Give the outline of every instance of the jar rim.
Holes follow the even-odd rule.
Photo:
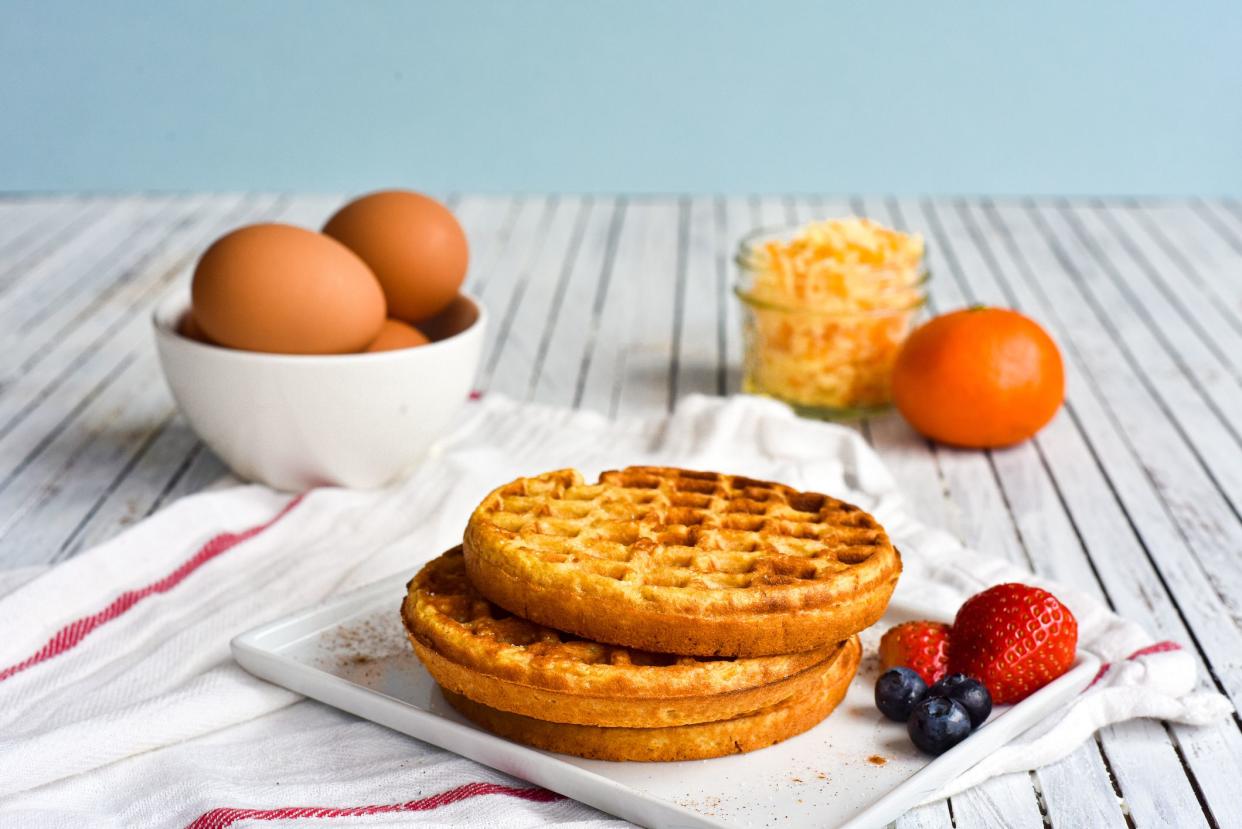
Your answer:
[[[804,223],[773,225],[767,225],[755,228],[747,232],[739,239],[734,257],[735,264],[745,267],[749,267],[746,261],[747,254],[753,253],[759,240],[766,240],[802,230],[808,223]],[[930,245],[925,237],[923,243],[924,249],[923,260],[926,261],[926,253]]]
[[[738,244],[738,254],[753,247],[756,240],[760,238],[774,237],[799,231],[818,222],[840,220],[835,218],[829,218],[824,220],[791,223],[771,224],[755,227],[740,237]],[[911,235],[905,231],[893,228],[888,229],[906,235]],[[928,246],[928,240],[923,236],[924,248]]]

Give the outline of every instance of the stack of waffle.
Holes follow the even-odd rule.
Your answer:
[[[456,710],[493,733],[543,749],[606,760],[689,760],[749,751],[778,742],[815,726],[840,703],[857,668],[862,651],[856,634],[882,616],[901,570],[900,559],[880,524],[859,508],[826,496],[742,477],[658,467],[634,467],[604,474],[591,485],[572,469],[512,481],[489,494],[471,516],[462,544],[429,563],[409,584],[401,615],[414,650]]]

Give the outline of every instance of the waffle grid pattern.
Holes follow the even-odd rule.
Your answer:
[[[889,541],[872,516],[852,505],[815,493],[803,493],[783,485],[736,476],[658,467],[631,467],[602,474],[598,484],[585,484],[572,469],[518,480],[495,492],[484,508],[488,522],[519,537],[524,548],[550,564],[570,563],[591,573],[628,583],[662,587],[725,590],[828,580],[869,559]]]

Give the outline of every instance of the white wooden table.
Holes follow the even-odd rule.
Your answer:
[[[1061,344],[1068,367],[1068,404],[1036,440],[1001,452],[966,452],[930,445],[891,414],[858,425],[891,465],[923,520],[955,531],[968,545],[1014,559],[1042,574],[1091,591],[1159,636],[1183,642],[1202,664],[1202,683],[1242,702],[1242,207],[1231,202],[1004,200],[934,201],[873,198],[448,197],[473,242],[470,287],[494,313],[479,386],[516,397],[617,413],[665,409],[687,392],[728,393],[738,387],[739,313],[729,289],[735,240],[752,227],[854,213],[922,232],[929,238],[933,311],[986,302],[1020,308],[1045,324]],[[233,226],[266,219],[318,226],[342,198],[271,195],[0,198],[0,569],[60,562],[225,472],[177,415],[159,375],[147,319],[153,302],[188,271],[207,242]],[[1061,763],[1030,774],[1012,775],[903,817],[899,826],[938,827],[1077,827],[1242,826],[1242,733],[1236,718],[1222,727],[1199,730],[1146,721],[1108,728]]]

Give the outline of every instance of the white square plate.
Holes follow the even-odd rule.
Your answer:
[[[477,729],[448,706],[406,642],[398,612],[411,573],[395,576],[239,635],[232,643],[234,657],[245,669],[264,679],[648,827],[740,827],[771,823],[789,827],[847,827],[853,829],[883,826],[1079,694],[1097,672],[1098,660],[1082,652],[1070,672],[1017,705],[999,707],[985,726],[945,755],[932,759],[914,749],[902,725],[884,719],[873,705],[873,685],[879,669],[874,654],[880,632],[902,620],[934,617],[894,602],[881,622],[863,634],[864,663],[843,702],[827,720],[802,735],[760,751],[710,760],[669,763],[622,763],[587,760],[528,748]]]

